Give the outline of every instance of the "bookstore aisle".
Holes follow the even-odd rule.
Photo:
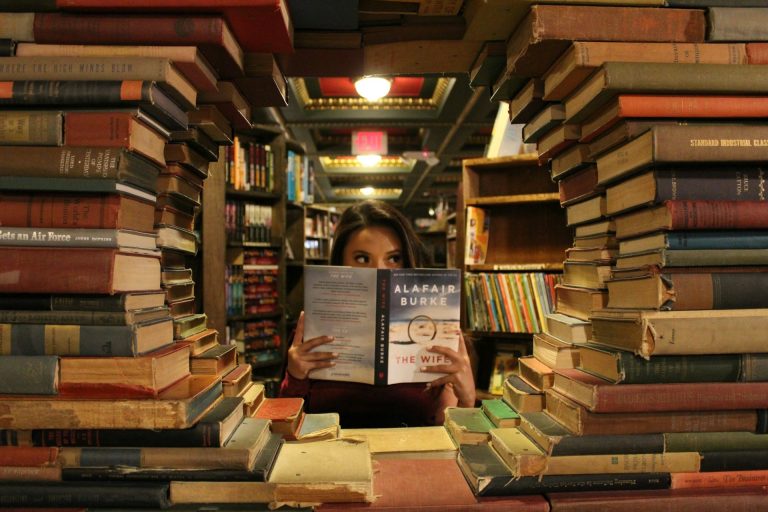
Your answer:
[[[508,33],[486,58],[505,56],[496,77],[487,77],[493,100],[509,101],[509,123],[518,124],[537,154],[465,161],[455,247],[465,277],[465,329],[468,336],[530,344],[530,351],[502,365],[496,392],[472,408],[447,408],[444,425],[404,428],[345,429],[338,413],[308,413],[301,398],[274,398],[263,375],[279,376],[291,298],[301,287],[301,262],[325,259],[336,212],[300,204],[311,175],[303,151],[281,133],[254,124],[254,109],[287,105],[285,82],[273,55],[292,51],[290,18],[285,1],[0,0],[0,365],[0,510],[259,510],[624,511],[768,511],[768,213],[762,162],[768,159],[768,8],[763,0],[688,0],[455,2],[465,17],[503,11]]]

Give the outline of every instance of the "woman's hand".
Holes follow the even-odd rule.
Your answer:
[[[335,365],[334,359],[339,355],[331,352],[311,351],[315,348],[321,345],[329,343],[335,339],[331,336],[325,336],[317,337],[307,341],[303,340],[304,328],[304,312],[302,311],[298,320],[292,344],[288,351],[287,371],[293,377],[297,379],[305,379],[309,376],[309,372],[316,369],[331,367]]]
[[[443,395],[450,391],[456,397],[452,400],[444,396],[442,400],[444,405],[457,405],[461,407],[474,407],[476,398],[475,384],[469,357],[465,342],[460,331],[458,352],[443,346],[434,346],[429,348],[429,352],[441,354],[450,360],[450,364],[444,364],[425,367],[421,371],[447,374],[427,384],[427,389],[439,386],[444,386]]]

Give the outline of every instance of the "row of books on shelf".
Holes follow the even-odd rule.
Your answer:
[[[538,272],[477,272],[464,274],[468,326],[470,330],[485,332],[509,332],[528,333],[539,332],[544,329],[545,316],[553,311],[554,307],[555,288],[562,278],[559,274]]]
[[[244,140],[240,137],[235,136],[233,145],[226,147],[225,157],[226,165],[225,169],[227,186],[235,190],[271,192],[275,192],[275,156],[270,145]]]
[[[287,152],[286,183],[286,197],[288,201],[308,204],[314,202],[313,196],[314,182],[314,162],[307,156],[290,148]]]
[[[271,205],[258,204],[240,200],[227,200],[225,206],[224,228],[226,233],[227,241],[233,243],[270,243],[272,239],[272,233],[273,209]]]

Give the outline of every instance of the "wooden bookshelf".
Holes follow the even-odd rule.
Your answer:
[[[566,224],[565,211],[561,208],[556,184],[551,179],[545,167],[539,166],[536,154],[463,160],[462,176],[456,219],[457,237],[455,255],[458,266],[464,270],[464,278],[472,291],[464,297],[462,324],[466,336],[474,341],[478,360],[476,379],[479,389],[487,392],[496,354],[508,350],[510,342],[516,347],[515,353],[530,354],[532,333],[543,329],[543,321],[533,321],[546,306],[541,301],[551,302],[547,294],[546,279],[554,279],[552,275],[562,273],[565,250],[571,245],[572,235]],[[481,207],[490,220],[484,262],[468,264],[464,258],[468,243],[467,225],[467,207]]]
[[[265,167],[261,172],[265,173],[263,181],[256,178],[258,171],[245,167],[250,177],[245,184],[232,178],[232,149],[220,147],[220,157],[204,189],[202,218],[203,306],[208,318],[209,325],[219,331],[220,342],[237,342],[242,359],[252,363],[254,377],[279,378],[285,353],[286,325],[284,317],[286,284],[285,277],[286,261],[283,240],[286,231],[285,166],[285,138],[274,130],[257,128],[237,135],[244,144],[257,144],[272,151],[269,160],[272,171]],[[260,272],[262,267],[275,267],[277,296],[274,307],[268,306],[264,310],[256,308],[247,296],[243,296],[241,309],[233,312],[231,297],[233,290],[232,276],[234,268],[242,272],[244,282],[251,274]],[[281,343],[276,347],[252,350],[245,333],[257,322],[268,322],[270,330],[273,325]],[[253,255],[274,257],[269,265],[249,265]],[[259,350],[271,350],[268,362],[259,361]]]

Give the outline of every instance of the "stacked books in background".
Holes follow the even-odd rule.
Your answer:
[[[300,501],[294,487],[264,482],[283,443],[283,436],[272,431],[272,420],[253,417],[264,399],[264,386],[252,381],[251,364],[238,361],[235,345],[220,345],[218,331],[210,329],[195,297],[196,254],[199,242],[195,223],[210,165],[219,160],[219,146],[233,144],[233,127],[250,128],[249,108],[263,105],[258,86],[259,62],[274,61],[272,54],[243,56],[244,50],[228,21],[229,11],[206,7],[207,13],[194,16],[168,10],[153,14],[153,4],[145,14],[77,12],[0,13],[0,37],[12,42],[0,65],[0,76],[9,89],[0,102],[0,262],[0,428],[0,501],[3,506],[104,506],[166,508],[173,501],[192,504],[196,498],[173,493],[174,481],[193,481],[197,490],[214,481],[256,481],[262,489],[250,502],[278,501],[277,488],[290,500]],[[201,500],[216,501],[217,495],[191,495]]]
[[[768,156],[768,126],[764,123],[768,69],[765,59],[768,9],[762,7],[644,8],[617,2],[610,6],[535,5],[507,44],[507,69],[522,85],[510,104],[511,122],[524,124],[525,142],[537,144],[538,156],[560,188],[560,200],[575,231],[574,245],[565,252],[563,283],[556,287],[556,312],[547,316],[547,333],[534,337],[534,357],[541,370],[508,378],[503,398],[521,415],[518,427],[489,429],[487,442],[460,445],[459,463],[479,495],[546,493],[551,506],[579,510],[611,504],[612,511],[664,506],[723,507],[738,499],[746,508],[763,506],[768,471],[767,397],[768,301],[764,284],[768,261],[764,161]],[[684,2],[709,7],[713,2]]]

